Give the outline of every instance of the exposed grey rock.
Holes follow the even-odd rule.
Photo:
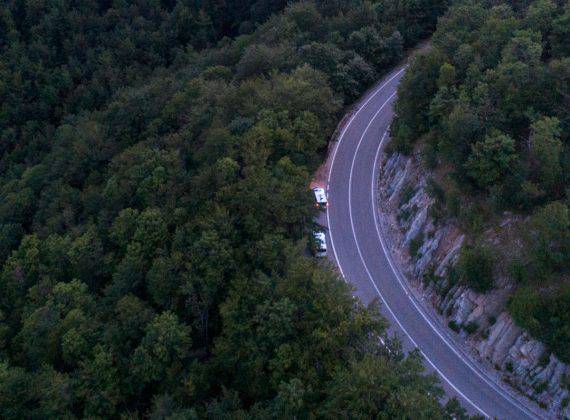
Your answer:
[[[400,266],[412,287],[416,287],[423,296],[425,301],[433,304],[445,326],[451,319],[461,326],[475,321],[479,326],[478,331],[467,338],[465,332],[460,333],[466,338],[465,345],[470,347],[483,364],[487,363],[490,367],[497,368],[513,387],[543,405],[553,417],[570,417],[570,407],[563,407],[563,402],[570,398],[569,390],[562,386],[562,378],[570,376],[570,366],[561,362],[553,355],[548,355],[543,344],[535,340],[517,326],[506,310],[506,303],[513,287],[506,279],[499,278],[495,289],[486,294],[477,294],[460,283],[448,288],[447,269],[456,263],[466,236],[449,221],[439,221],[436,227],[429,210],[434,201],[426,191],[427,177],[415,159],[394,153],[382,163],[379,183],[381,223],[395,260]],[[415,258],[411,258],[408,252],[410,241],[422,235],[424,240]],[[400,207],[401,193],[408,184],[415,188],[413,197]],[[502,228],[508,227],[517,217],[506,212],[500,224]],[[429,272],[435,274],[436,282],[423,283],[424,276]],[[403,212],[408,216],[405,220],[397,216]]]
[[[454,242],[451,248],[446,252],[444,257],[439,264],[435,272],[435,274],[439,276],[443,276],[446,272],[448,266],[453,265],[457,259],[461,248],[465,239],[465,235],[460,235]]]
[[[415,238],[421,233],[423,233],[423,228],[425,224],[427,217],[427,208],[423,208],[416,214],[410,227],[406,234],[404,244],[409,246],[410,241]]]
[[[424,241],[423,245],[420,247],[419,254],[420,255],[416,263],[414,270],[414,274],[419,275],[425,272],[432,263],[434,259],[434,254],[438,249],[441,238],[441,233],[439,230],[434,236],[430,238],[428,234]]]
[[[496,323],[490,328],[490,333],[487,340],[481,340],[478,349],[481,356],[489,358],[494,364],[502,365],[509,353],[509,352],[521,334],[520,328],[515,325],[513,320],[506,312],[502,312],[497,319]]]
[[[456,323],[460,325],[466,323],[467,319],[473,310],[474,306],[473,302],[470,300],[467,293],[460,294],[455,302],[454,307],[455,311],[454,312],[453,319]]]
[[[389,191],[389,202],[394,202],[398,198],[401,191],[406,182],[407,176],[412,164],[411,159],[402,156],[397,158],[395,162],[387,166],[391,169],[387,178],[388,182],[389,182],[388,186],[387,191]]]

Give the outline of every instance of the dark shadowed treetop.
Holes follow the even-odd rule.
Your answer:
[[[154,418],[239,417],[352,417],[455,418],[465,416],[454,401],[445,408],[437,401],[442,392],[433,376],[426,375],[418,355],[403,356],[396,343],[379,344],[387,328],[375,304],[367,308],[354,301],[347,286],[330,270],[303,256],[315,213],[308,187],[311,174],[318,166],[344,105],[353,101],[403,56],[404,49],[431,33],[447,2],[433,0],[368,2],[327,0],[292,3],[281,1],[7,1],[0,12],[0,418],[147,417]],[[557,143],[541,131],[537,159],[550,158]]]
[[[505,210],[518,213],[527,219],[518,238],[525,255],[514,263],[517,280],[522,283],[521,288],[512,298],[509,307],[517,322],[546,344],[565,362],[570,362],[570,321],[568,317],[570,262],[568,211],[570,176],[569,49],[570,3],[566,1],[538,0],[534,1],[457,1],[440,20],[433,38],[433,49],[413,62],[400,87],[396,119],[392,128],[395,149],[408,154],[417,146],[432,167],[448,183],[447,202],[458,203],[450,214],[462,223],[474,225],[476,220],[488,220],[491,213],[500,216]],[[491,288],[489,264],[484,252],[477,247],[465,249],[462,256],[464,276],[475,290],[484,291]],[[453,191],[462,193],[462,200],[450,200]]]

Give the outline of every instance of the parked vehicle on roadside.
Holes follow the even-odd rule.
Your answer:
[[[326,237],[324,232],[314,232],[313,235],[313,240],[314,238],[312,250],[315,257],[319,258],[323,258],[327,256],[327,252]]]
[[[328,202],[326,194],[324,188],[318,187],[312,189],[315,196],[316,203],[315,206],[320,209],[326,209],[328,206]]]

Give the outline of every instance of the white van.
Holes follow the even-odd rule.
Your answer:
[[[313,187],[313,191],[315,196],[316,204],[315,206],[320,209],[324,209],[328,207],[328,203],[326,195],[324,188],[318,187],[314,188]]]
[[[327,249],[325,233],[321,232],[314,232],[313,234],[315,241],[314,255],[319,258],[322,258],[327,256]]]

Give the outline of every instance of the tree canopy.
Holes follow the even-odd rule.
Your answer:
[[[417,147],[438,174],[444,173],[447,201],[457,204],[447,208],[449,217],[458,217],[465,226],[490,226],[481,222],[506,211],[518,213],[527,219],[518,235],[509,241],[521,243],[525,251],[516,263],[517,280],[522,281],[521,290],[512,297],[509,307],[517,322],[550,347],[564,362],[570,362],[570,325],[568,317],[570,273],[568,239],[570,232],[568,217],[570,174],[570,126],[568,78],[570,67],[568,37],[570,2],[549,0],[489,2],[481,1],[457,1],[440,20],[433,37],[433,49],[415,59],[400,86],[393,132],[395,149],[408,154]],[[488,263],[469,246],[462,254],[463,277],[472,288],[479,291],[489,290],[493,283]],[[457,191],[461,191],[462,199],[457,199]]]
[[[465,415],[456,402],[441,406],[442,392],[434,376],[426,375],[418,354],[405,355],[386,335],[386,324],[375,305],[364,307],[352,298],[348,286],[331,271],[304,255],[315,212],[308,186],[343,109],[404,55],[404,49],[430,33],[447,3],[442,0],[364,2],[324,0],[289,3],[282,1],[36,1],[9,0],[0,12],[0,418],[147,417],[151,418],[372,416],[415,418],[457,418]]]

